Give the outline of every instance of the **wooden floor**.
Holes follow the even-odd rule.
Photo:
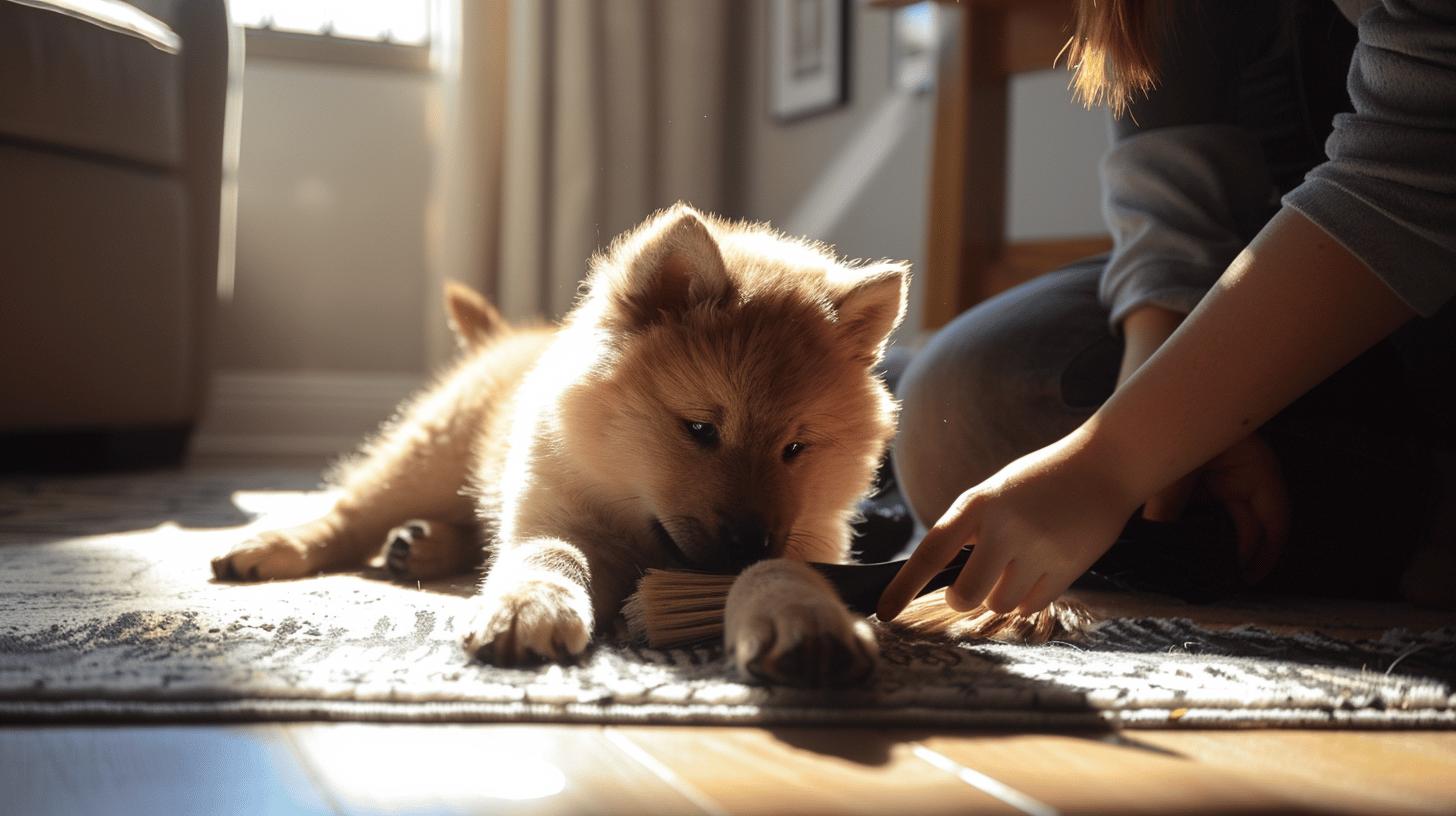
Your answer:
[[[242,726],[6,727],[0,730],[0,814],[151,814],[436,813],[695,814],[1230,813],[1456,813],[1456,733],[1171,732],[1059,735],[686,727],[293,724]]]

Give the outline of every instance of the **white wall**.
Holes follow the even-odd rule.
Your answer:
[[[735,213],[833,243],[845,256],[907,259],[918,269],[924,257],[934,94],[914,95],[893,90],[890,81],[890,12],[856,3],[851,4],[853,62],[849,105],[831,112],[783,124],[767,115],[765,66],[767,37],[766,2],[757,0],[744,5],[742,96],[735,133]],[[1012,240],[1103,234],[1096,163],[1107,145],[1106,113],[1086,111],[1069,99],[1065,70],[1050,70],[1015,76],[1010,90],[1008,235]],[[904,335],[917,332],[919,292],[917,285]],[[955,12],[941,11],[941,26],[958,26]]]
[[[223,370],[276,371],[422,372],[424,361],[425,277],[425,216],[433,163],[433,137],[428,126],[436,91],[433,76],[380,69],[256,59],[246,62],[240,155],[237,268],[233,300],[222,307],[217,364]]]
[[[426,287],[426,215],[434,169],[438,88],[434,76],[393,70],[280,60],[250,59],[245,65],[240,157],[236,275],[232,299],[219,307],[213,394],[193,447],[199,455],[328,455],[344,451],[391,413],[398,403],[426,374],[426,319],[440,319],[439,294]]]
[[[739,33],[742,82],[736,123],[732,131],[734,171],[728,177],[739,185],[730,195],[739,216],[772,222],[782,229],[826,241],[848,257],[904,259],[919,267],[924,249],[925,180],[933,103],[932,94],[906,94],[890,87],[890,12],[850,3],[851,69],[848,105],[832,111],[789,122],[776,121],[768,112],[766,65],[768,53],[767,2],[756,0],[744,3],[743,27]]]
[[[1102,110],[1087,111],[1069,99],[1066,70],[1047,70],[1015,76],[1011,83],[1008,147],[1010,170],[1008,193],[1007,236],[1012,240],[1097,235],[1106,231],[1100,216],[1097,163],[1108,144],[1108,114]]]

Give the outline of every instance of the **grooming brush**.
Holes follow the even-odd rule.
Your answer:
[[[1140,580],[1129,580],[1141,564],[1152,566],[1151,574],[1166,583],[1159,591],[1197,602],[1219,597],[1237,585],[1236,567],[1229,560],[1231,542],[1225,530],[1178,523],[1149,522],[1139,517],[1131,520],[1114,546],[1088,572],[1095,582],[1121,587],[1144,583],[1150,576],[1139,574]],[[648,569],[622,608],[630,638],[659,649],[705,642],[721,637],[726,600],[737,574]],[[898,628],[919,633],[946,632],[955,636],[1040,642],[1077,631],[1093,621],[1089,612],[1081,605],[1061,600],[1046,611],[1027,616],[1014,613],[998,614],[984,608],[965,613],[953,611],[938,599],[919,597],[893,622]],[[860,614],[873,614],[880,595],[906,561],[900,560],[864,564],[808,563],[832,584],[847,607]],[[951,586],[973,549],[967,546],[928,581],[918,596]]]
[[[710,640],[721,636],[727,596],[738,574],[649,569],[639,581],[637,589],[624,603],[623,612],[631,639],[645,642],[655,648],[667,648]],[[809,566],[828,579],[844,602],[852,611],[866,615],[873,614],[880,595],[905,561],[898,560],[868,564],[839,564],[808,562]],[[948,566],[935,574],[922,593],[950,586],[972,550],[964,547]]]

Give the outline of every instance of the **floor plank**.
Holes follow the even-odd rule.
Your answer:
[[[704,810],[611,743],[598,726],[538,725],[384,725],[339,723],[289,725],[286,729],[305,765],[343,813],[353,816],[390,813],[429,814],[622,814],[695,814]]]
[[[1206,805],[1212,805],[1206,812],[1277,812],[1292,804],[1241,784],[1232,772],[1212,773],[1180,759],[1074,736],[1011,734],[933,737],[922,742],[926,748],[1015,789],[1061,813],[1144,813],[1197,812]]]
[[[1206,770],[1228,769],[1258,777],[1289,790],[1315,791],[1377,813],[1456,813],[1456,732],[1373,732],[1249,731],[1245,732],[1151,732],[1139,736],[1143,742],[1183,755]]]
[[[838,729],[680,728],[609,726],[607,730],[629,740],[675,777],[730,814],[864,814],[913,813],[919,815],[979,813],[1018,813],[1018,809],[916,757],[912,750],[912,736],[879,730]]]
[[[931,737],[923,742],[927,748],[1004,783],[1062,813],[1410,813],[1451,812],[1450,781],[1433,785],[1415,796],[1402,787],[1429,770],[1430,764],[1400,781],[1369,764],[1361,746],[1347,737],[1369,736],[1347,732],[1222,732],[1201,734],[1139,731],[1112,735],[964,735]],[[1305,743],[1326,745],[1323,759],[1318,751],[1293,751]],[[1358,782],[1332,779],[1359,766]],[[1384,746],[1393,753],[1403,753],[1395,739]],[[1443,809],[1436,794],[1442,786],[1447,792]],[[1237,746],[1267,746],[1265,751],[1245,751]],[[1280,733],[1298,735],[1298,740],[1280,740]]]
[[[325,814],[333,812],[328,800],[299,767],[286,737],[278,726],[137,726],[0,727],[0,812],[30,816],[93,814],[152,816],[159,814],[208,814],[214,816]]]

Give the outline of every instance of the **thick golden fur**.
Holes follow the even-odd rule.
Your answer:
[[[458,286],[447,292],[448,313],[463,350],[457,362],[330,477],[343,494],[329,515],[304,526],[265,534],[213,563],[220,579],[286,578],[361,566],[372,557],[398,578],[436,577],[489,559],[472,619],[462,634],[471,653],[498,663],[567,658],[583,651],[597,626],[612,619],[645,567],[748,567],[729,601],[725,638],[743,671],[784,682],[850,681],[874,666],[873,637],[813,574],[781,558],[840,562],[849,558],[851,517],[893,432],[895,404],[873,370],[904,310],[909,271],[901,263],[846,264],[819,245],[786,237],[764,226],[731,223],[680,205],[654,216],[594,259],[579,302],[558,329],[513,329],[477,294]]]

